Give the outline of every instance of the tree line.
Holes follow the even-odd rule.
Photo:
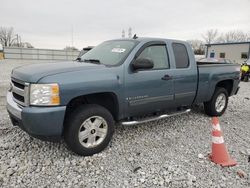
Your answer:
[[[33,46],[28,42],[22,42],[21,40],[21,36],[14,32],[14,31],[13,27],[0,27],[0,44],[4,47],[11,47],[9,46],[18,47],[22,47],[33,48]]]
[[[206,33],[201,35],[203,40],[194,39],[192,40],[188,40],[188,41],[191,45],[193,49],[195,54],[200,55],[206,54],[205,53],[205,44],[220,43],[240,42],[243,42],[250,41],[250,32],[248,33],[238,30],[234,30],[223,33],[221,33],[216,29],[211,29],[204,32]]]
[[[31,48],[35,48],[28,42],[22,42],[21,40],[21,36],[18,34],[14,32],[14,28],[12,27],[0,27],[0,43],[2,46],[3,47],[20,47]],[[66,50],[70,51],[79,50],[76,47],[68,46],[67,46],[63,49]]]
[[[197,39],[188,40],[188,41],[191,45],[193,49],[195,54],[199,54],[201,55],[205,53],[205,44],[217,43],[238,42],[250,41],[250,32],[248,33],[238,30],[234,30],[223,33],[219,33],[217,29],[210,29],[205,32],[205,33],[201,35],[203,40]],[[15,33],[13,27],[0,27],[0,44],[4,47],[8,47],[12,46],[21,47],[33,48],[33,46],[28,42],[22,42],[21,40],[21,36]],[[68,46],[67,46],[63,49],[66,50],[77,50],[77,48]]]

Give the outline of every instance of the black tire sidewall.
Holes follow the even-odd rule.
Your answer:
[[[247,76],[245,76],[243,81],[246,82],[250,81],[249,80],[249,77]]]
[[[226,89],[224,88],[217,87],[215,91],[212,98],[209,102],[205,103],[205,110],[208,115],[213,116],[220,116],[224,113],[227,108],[228,102],[228,93]],[[226,97],[226,103],[224,108],[221,112],[217,112],[216,107],[216,101],[218,97],[221,93],[224,93]]]
[[[73,113],[71,113],[69,117],[67,117],[64,134],[65,141],[68,147],[74,152],[80,155],[85,156],[89,156],[100,152],[107,147],[112,137],[114,130],[114,122],[113,118],[111,114],[108,110],[101,106],[92,104],[87,104],[77,108]],[[103,118],[104,118],[107,123],[108,127],[108,131],[106,136],[102,143],[101,143],[97,146],[93,148],[87,148],[80,144],[78,136],[79,129],[82,123],[91,116],[99,116]]]

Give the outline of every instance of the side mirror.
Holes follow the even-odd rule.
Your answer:
[[[154,66],[154,64],[152,60],[150,59],[143,58],[139,58],[135,60],[132,64],[133,71],[134,70],[139,70],[152,69]]]
[[[76,61],[80,61],[81,59],[82,58],[78,57],[77,56]]]

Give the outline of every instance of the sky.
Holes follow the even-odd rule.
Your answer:
[[[136,33],[140,37],[158,37],[184,40],[195,39],[202,39],[202,35],[209,29],[218,29],[219,32],[226,32],[230,30],[241,30],[245,32],[250,32],[250,0],[104,0],[7,0],[0,0],[0,26],[5,27],[13,27],[16,33],[20,34],[22,42],[29,42],[36,48],[62,49],[66,46],[74,46],[80,49],[87,46],[96,45],[106,40],[120,38],[124,28],[127,37],[129,27],[132,27],[132,34]]]

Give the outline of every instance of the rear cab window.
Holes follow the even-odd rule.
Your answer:
[[[174,54],[176,66],[177,69],[182,68],[188,68],[190,63],[189,62],[189,58],[187,50],[185,45],[180,43],[172,43],[172,46]]]

